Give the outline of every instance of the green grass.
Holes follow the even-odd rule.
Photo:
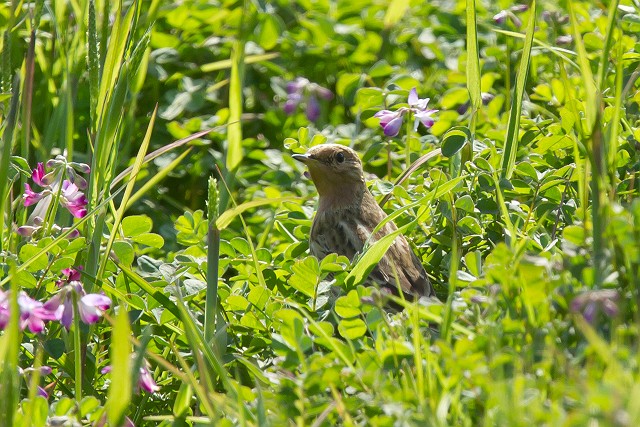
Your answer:
[[[640,8],[630,0],[533,2],[523,11],[510,4],[469,0],[422,2],[198,2],[77,0],[51,3],[40,0],[0,5],[2,27],[0,92],[0,396],[0,418],[10,425],[47,425],[53,416],[91,426],[101,420],[118,426],[126,416],[137,425],[428,425],[432,426],[631,425],[640,424],[639,338],[640,304],[640,51]],[[317,193],[291,155],[325,141],[350,145],[362,155],[371,192],[409,240],[429,274],[441,302],[422,304],[394,299],[404,310],[390,310],[385,297],[363,283],[367,272],[391,243],[391,238],[371,243],[355,261],[332,255],[320,261],[308,255],[308,237]],[[54,206],[48,212],[52,220],[31,238],[17,234],[18,227],[33,223],[34,206],[23,206],[24,183],[39,191],[30,170],[60,154],[70,162],[89,164],[86,217],[79,219]],[[86,326],[76,315],[69,331],[53,320],[37,335],[21,326],[16,295],[21,291],[44,303],[57,293],[65,269],[79,266],[86,293],[103,292],[114,302],[97,323]],[[438,113],[431,129],[405,122],[398,137],[385,137],[374,113],[404,106],[413,87]],[[289,95],[285,85],[299,77],[333,91],[332,100],[318,95],[318,119],[311,122],[306,113],[313,84],[290,116],[282,110]],[[147,361],[159,390],[151,393],[139,387]],[[502,24],[493,19],[502,6],[508,12]],[[38,396],[37,384],[45,388],[49,397]]]

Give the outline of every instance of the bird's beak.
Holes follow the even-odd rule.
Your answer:
[[[308,155],[304,154],[293,154],[292,157],[293,158],[296,160],[306,164],[308,164],[309,161],[312,160]]]

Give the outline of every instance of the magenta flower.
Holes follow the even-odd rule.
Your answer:
[[[61,272],[67,278],[57,281],[57,285],[62,289],[48,301],[43,305],[49,310],[55,313],[55,320],[58,320],[68,331],[73,321],[75,310],[73,298],[75,294],[77,300],[78,312],[81,321],[87,324],[92,324],[97,322],[105,311],[110,308],[112,301],[106,295],[100,294],[87,294],[80,280],[81,276],[80,272],[81,266],[76,269],[65,269]]]
[[[85,216],[87,212],[86,207],[88,201],[83,193],[79,191],[79,188],[74,184],[68,180],[63,180],[62,189],[60,201],[62,205],[66,207],[74,217],[81,218]]]
[[[25,207],[30,206],[38,202],[39,201],[46,195],[45,192],[37,193],[33,191],[28,183],[24,183],[25,189],[25,191],[23,195],[24,201],[24,205]]]
[[[617,302],[620,296],[618,291],[613,289],[603,289],[601,290],[595,290],[587,291],[577,296],[572,300],[570,308],[572,312],[580,312],[587,322],[593,324],[599,312],[602,310],[607,317],[615,317],[618,312]]]
[[[4,329],[9,321],[10,317],[9,306],[8,294],[1,289],[0,290],[0,330]]]
[[[138,390],[140,389],[144,390],[149,393],[154,393],[159,390],[159,387],[153,378],[151,373],[149,369],[149,363],[144,359],[140,368],[137,385]],[[101,373],[105,374],[111,372],[112,369],[110,365],[102,369]]]
[[[35,333],[39,333],[43,331],[45,321],[56,320],[56,314],[44,307],[43,303],[30,298],[26,293],[22,292],[18,296],[18,304],[20,311],[20,328],[23,330],[28,327],[31,332]]]
[[[434,120],[431,116],[439,110],[429,109],[427,108],[430,98],[424,98],[422,99],[418,97],[416,89],[412,88],[408,97],[408,102],[410,106],[410,110],[413,112],[415,120],[414,125],[414,131],[416,131],[418,127],[418,122],[421,122],[427,129],[433,126]]]
[[[384,135],[391,137],[398,135],[400,129],[403,122],[403,116],[408,109],[401,108],[396,111],[386,110],[382,110],[376,113],[373,117],[380,118],[380,124],[383,129]]]
[[[54,181],[54,177],[53,172],[47,174],[44,168],[43,163],[39,162],[36,167],[32,172],[31,177],[36,184],[43,188],[48,186]]]
[[[506,10],[501,10],[500,12],[493,16],[493,20],[496,24],[501,25],[506,24],[507,18],[510,19],[513,24],[516,28],[520,28],[522,24],[521,20],[516,16],[516,13],[520,13],[528,10],[528,6],[524,4],[518,4],[513,6]]]
[[[439,110],[427,109],[430,98],[419,99],[416,88],[412,88],[409,94],[408,99],[409,107],[401,107],[395,111],[387,110],[381,110],[373,116],[380,119],[380,124],[386,136],[392,137],[398,134],[403,122],[403,116],[408,113],[413,114],[414,120],[414,126],[413,130],[416,132],[420,122],[428,129],[433,126],[434,122],[432,115]]]
[[[321,110],[318,97],[330,101],[333,97],[333,93],[329,90],[315,83],[311,83],[307,78],[299,77],[292,82],[288,82],[286,86],[287,94],[287,99],[283,108],[286,114],[291,115],[303,101],[306,105],[306,116],[311,121],[316,121],[320,116]]]

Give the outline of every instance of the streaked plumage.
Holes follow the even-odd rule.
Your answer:
[[[313,147],[304,155],[293,155],[295,159],[308,165],[310,175],[319,193],[319,203],[310,234],[310,252],[320,260],[330,253],[344,255],[351,259],[361,250],[374,229],[387,215],[378,205],[366,186],[361,162],[356,152],[347,147],[334,144],[324,144]],[[397,293],[395,273],[404,295],[415,297],[435,295],[423,266],[412,250],[404,236],[399,235],[379,263],[369,275],[369,279],[390,290]],[[375,241],[398,229],[393,222],[389,220],[371,241]]]

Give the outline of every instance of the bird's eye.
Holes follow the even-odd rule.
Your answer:
[[[335,158],[338,163],[343,163],[345,159],[344,153],[340,152],[338,153],[337,153]]]

